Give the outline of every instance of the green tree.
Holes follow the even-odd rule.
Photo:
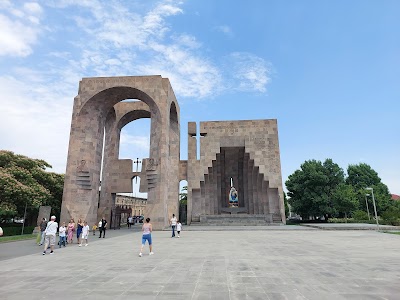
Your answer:
[[[180,194],[179,195],[179,201],[181,205],[187,205],[187,188],[189,187],[185,186],[182,189]]]
[[[367,187],[372,187],[374,193],[376,204],[378,214],[379,214],[386,210],[394,204],[394,202],[391,198],[388,187],[383,183],[382,184],[381,179],[376,171],[372,169],[370,165],[363,163],[353,165],[349,165],[347,170],[348,176],[346,179],[346,183],[353,186],[353,187],[357,192],[357,197],[361,207],[365,208],[365,194],[371,194],[371,192],[364,189]],[[371,196],[367,197],[369,207],[373,209]]]
[[[324,163],[320,161],[312,160],[305,161],[301,166],[300,169],[291,174],[286,182],[286,186],[288,190],[289,202],[294,212],[300,215],[304,218],[311,216],[320,216],[334,213],[333,204],[332,206],[331,197],[333,192],[339,184],[344,183],[344,172],[339,166],[330,159],[326,159]]]
[[[0,150],[0,218],[8,218],[14,216],[23,217],[26,204],[28,214],[36,213],[40,205],[52,205],[53,213],[59,212],[61,204],[62,192],[64,176],[59,174],[47,172],[45,168],[52,168],[49,164],[43,160],[33,159],[21,155],[17,155],[9,151]]]
[[[287,197],[285,192],[283,192],[284,200],[285,212],[285,216],[288,217],[289,217],[290,212],[290,208],[289,207]]]
[[[341,213],[345,215],[346,221],[347,223],[347,215],[352,212],[357,210],[359,203],[356,192],[353,187],[353,186],[342,183],[337,186],[332,195],[332,202],[335,209],[337,213]]]

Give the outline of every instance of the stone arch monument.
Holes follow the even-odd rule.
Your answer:
[[[112,212],[115,207],[115,198],[117,193],[132,193],[132,178],[141,177],[140,192],[148,192],[148,197],[145,216],[150,216],[154,229],[162,229],[168,226],[168,220],[172,214],[179,215],[179,182],[186,179],[188,183],[187,223],[215,224],[258,225],[276,223],[284,224],[285,220],[277,120],[222,121],[200,122],[200,131],[197,133],[197,124],[193,122],[188,123],[188,160],[180,160],[180,124],[179,106],[168,79],[160,76],[130,76],[125,77],[85,78],[80,81],[78,95],[74,100],[68,156],[61,215],[61,221],[81,218],[86,220],[91,224],[95,224],[103,215],[109,220],[113,218]],[[131,159],[119,159],[120,130],[127,124],[140,118],[151,118],[149,158],[142,158],[142,168],[140,172],[133,172],[133,163]],[[197,139],[200,139],[200,159],[197,158]],[[138,99],[132,102],[122,102],[127,99]]]
[[[178,172],[180,151],[179,126],[179,107],[169,80],[160,76],[131,76],[123,77],[85,78],[80,81],[78,95],[74,100],[67,165],[65,180],[61,216],[61,220],[83,218],[91,224],[97,223],[99,217],[104,214],[107,218],[114,202],[113,196],[117,193],[132,192],[132,177],[140,176],[143,189],[148,192],[147,215],[151,215],[152,223],[155,228],[163,228],[168,225],[168,216],[178,212],[178,204],[176,199],[169,197],[173,193],[179,191],[179,183]],[[136,174],[132,171],[133,163],[130,159],[118,160],[119,131],[125,125],[136,118],[151,117],[150,150],[150,157],[143,161],[141,174]],[[103,180],[99,198],[99,194],[103,144],[103,138],[105,142],[104,149]],[[137,99],[141,102],[126,103],[121,101],[127,99]]]

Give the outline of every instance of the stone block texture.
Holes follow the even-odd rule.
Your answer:
[[[119,192],[132,192],[132,177],[141,176],[141,182],[147,187],[148,197],[145,215],[151,219],[155,229],[161,229],[168,225],[169,216],[173,213],[178,214],[179,172],[180,141],[179,136],[179,106],[177,102],[169,80],[160,76],[128,76],[120,77],[85,78],[80,81],[78,94],[75,98],[73,110],[61,216],[61,221],[66,221],[71,218],[83,218],[93,225],[102,216],[111,217],[111,211],[115,205],[115,194]],[[130,122],[140,118],[151,118],[150,156],[147,160],[146,168],[139,174],[133,172],[132,160],[118,160],[120,132],[121,128]],[[103,138],[105,142],[104,147],[103,176],[99,178],[102,165]],[[120,102],[126,99],[136,99],[140,102]]]
[[[189,123],[187,174],[188,186],[188,223],[208,219],[204,216],[231,214],[235,211],[230,209],[228,198],[231,178],[238,192],[239,204],[238,214],[247,214],[259,218],[264,219],[268,222],[285,223],[282,182],[277,123],[276,119],[266,120],[222,121],[200,122],[200,160],[197,159],[196,127],[193,122]]]

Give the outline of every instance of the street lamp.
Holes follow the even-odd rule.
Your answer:
[[[365,190],[371,191],[373,202],[375,216],[377,227],[378,232],[379,230],[379,225],[377,213],[375,200],[374,196],[373,189],[372,187],[368,187],[364,189],[367,189]]]
[[[369,206],[368,205],[367,196],[370,196],[370,194],[365,194],[366,208],[367,208],[368,218],[370,220]]]

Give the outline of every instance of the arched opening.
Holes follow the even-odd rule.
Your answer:
[[[187,180],[181,180],[179,184],[179,220],[180,220],[182,224],[187,224],[187,192],[188,184]]]
[[[135,192],[132,187],[132,176],[139,173],[143,178],[142,185],[146,184],[149,198],[145,213],[152,216],[154,228],[163,228],[166,224],[168,209],[172,207],[177,213],[178,205],[177,193],[179,193],[178,164],[170,161],[170,141],[174,143],[172,152],[178,154],[179,136],[176,140],[173,134],[179,126],[179,108],[168,79],[158,76],[129,76],[109,78],[85,78],[80,81],[78,94],[75,98],[71,126],[70,140],[62,209],[62,215],[63,219],[83,217],[91,222],[95,222],[98,216],[110,216],[110,211],[114,206],[117,193]],[[133,120],[151,117],[149,137],[149,155],[132,153],[132,149],[127,149],[128,154],[122,154],[125,150],[119,148],[124,146],[124,142],[120,146],[121,129]],[[137,159],[142,160],[140,156],[147,157],[145,171],[136,173],[136,165],[132,162]],[[174,186],[176,203],[171,203],[168,182]],[[145,103],[146,107],[142,109],[125,109],[130,105],[140,105]],[[98,199],[100,181],[101,181],[100,205]],[[107,201],[101,201],[103,194],[107,195]],[[130,159],[118,159],[120,155]],[[143,214],[143,208],[135,212]],[[102,165],[104,175],[100,178]],[[179,155],[173,158],[179,162]],[[142,166],[138,165],[137,171],[141,170]],[[170,107],[173,101],[175,107]],[[122,130],[123,140],[125,134]]]

